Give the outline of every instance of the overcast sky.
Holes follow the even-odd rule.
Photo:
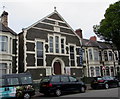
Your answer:
[[[9,14],[8,19],[9,17],[8,23],[9,21],[9,27],[15,31],[15,32],[20,33],[22,29],[22,28],[26,28],[41,19],[45,17],[54,11],[54,6],[56,6],[57,10],[59,13],[67,22],[73,29],[74,30],[81,28],[83,31],[83,37],[87,39],[91,38],[90,37],[95,35],[93,31],[93,25],[99,24],[99,23],[104,17],[105,11],[109,6],[109,5],[114,3],[118,1],[119,0],[0,0],[0,14],[3,12],[3,8],[1,7],[5,6],[5,8],[4,10],[8,12]]]

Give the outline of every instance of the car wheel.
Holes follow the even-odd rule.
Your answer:
[[[55,94],[54,92],[55,96],[60,96],[62,94],[60,89],[55,90]]]
[[[82,86],[80,89],[80,92],[83,93],[85,92],[85,87]]]
[[[106,83],[105,85],[105,89],[108,89],[109,87],[110,86]]]
[[[24,93],[24,99],[30,99],[31,98],[30,94],[26,93],[25,95]]]

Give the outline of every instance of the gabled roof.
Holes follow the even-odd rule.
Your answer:
[[[13,30],[8,27],[5,27],[0,21],[0,31],[5,32],[9,32],[14,35],[17,35]]]
[[[48,24],[51,20],[51,26],[53,24],[55,26],[54,20],[59,22],[59,26],[62,25],[64,30],[65,30],[65,29],[69,31],[67,33],[71,34],[70,33],[73,35],[78,37],[79,39],[79,37],[71,27],[63,18],[56,10],[50,14],[42,19],[38,21],[32,25],[26,28],[25,29],[25,30],[29,30],[30,28],[35,27],[39,25],[41,27],[43,27],[44,21],[46,24],[46,21],[49,21]],[[65,27],[69,28],[67,29],[63,27]],[[43,24],[40,24],[41,23]],[[61,30],[61,32],[62,32],[62,31]]]

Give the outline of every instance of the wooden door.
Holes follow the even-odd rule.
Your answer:
[[[61,74],[61,66],[60,62],[55,62],[54,65],[54,74],[59,75]]]

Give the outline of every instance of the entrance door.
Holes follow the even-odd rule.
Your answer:
[[[61,66],[60,62],[55,62],[54,65],[54,74],[58,75],[61,74]]]

